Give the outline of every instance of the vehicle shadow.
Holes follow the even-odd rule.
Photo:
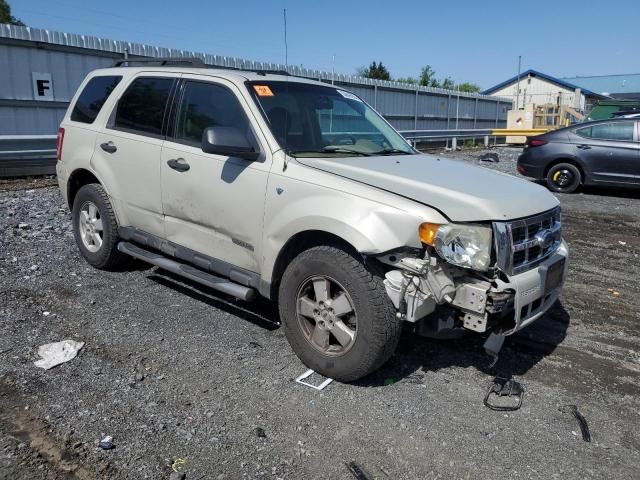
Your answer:
[[[570,322],[570,316],[559,300],[550,309],[545,315],[533,324],[519,332],[507,338],[495,366],[491,366],[492,360],[483,350],[483,338],[471,333],[455,340],[438,340],[421,337],[409,331],[404,331],[395,355],[378,371],[355,383],[355,385],[367,387],[377,387],[399,382],[421,383],[425,373],[453,367],[474,368],[488,375],[507,378],[524,375],[545,357],[551,354],[564,339]]]
[[[407,329],[403,334],[394,356],[379,370],[352,384],[363,387],[380,387],[399,382],[421,383],[423,374],[453,367],[474,368],[488,375],[507,378],[524,375],[545,357],[551,354],[564,341],[571,317],[559,300],[549,310],[544,316],[530,326],[506,339],[497,363],[492,367],[492,359],[484,352],[483,345],[484,339],[478,335],[470,333],[460,338],[449,340],[439,340],[421,337]],[[273,302],[260,298],[252,302],[245,302],[159,268],[148,274],[146,278],[186,296],[236,316],[266,330],[273,331],[281,327],[277,308]]]
[[[245,302],[174,274],[159,268],[147,275],[148,279],[173,290],[181,294],[238,317],[266,330],[277,330],[280,326],[279,315],[274,304],[265,299],[260,298],[252,302]]]

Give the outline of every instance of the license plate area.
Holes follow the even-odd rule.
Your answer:
[[[545,282],[545,290],[544,288],[545,295],[552,290],[553,290],[561,285],[563,277],[565,262],[564,258],[547,267]]]

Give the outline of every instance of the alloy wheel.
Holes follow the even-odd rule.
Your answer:
[[[325,355],[332,356],[341,356],[348,352],[354,344],[357,333],[357,317],[353,302],[346,289],[335,280],[327,276],[319,275],[310,278],[302,283],[297,295],[297,314],[298,324],[305,338],[313,348]]]
[[[93,202],[87,201],[80,207],[78,224],[80,236],[84,246],[90,253],[96,253],[102,247],[103,241],[103,224],[100,213],[96,205]]]

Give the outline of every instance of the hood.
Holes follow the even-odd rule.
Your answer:
[[[392,155],[388,156],[333,158],[296,158],[299,163],[406,197],[439,210],[452,221],[501,221],[530,216],[556,207],[559,202],[547,189],[529,181],[474,165],[462,160],[442,158],[431,155]]]

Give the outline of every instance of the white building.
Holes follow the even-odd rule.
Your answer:
[[[548,104],[563,105],[571,107],[578,111],[583,112],[589,111],[595,102],[607,97],[580,87],[563,79],[556,78],[534,70],[530,69],[521,73],[519,77],[515,76],[484,91],[483,94],[509,98],[513,100],[514,109],[519,109],[531,104],[539,105]]]

